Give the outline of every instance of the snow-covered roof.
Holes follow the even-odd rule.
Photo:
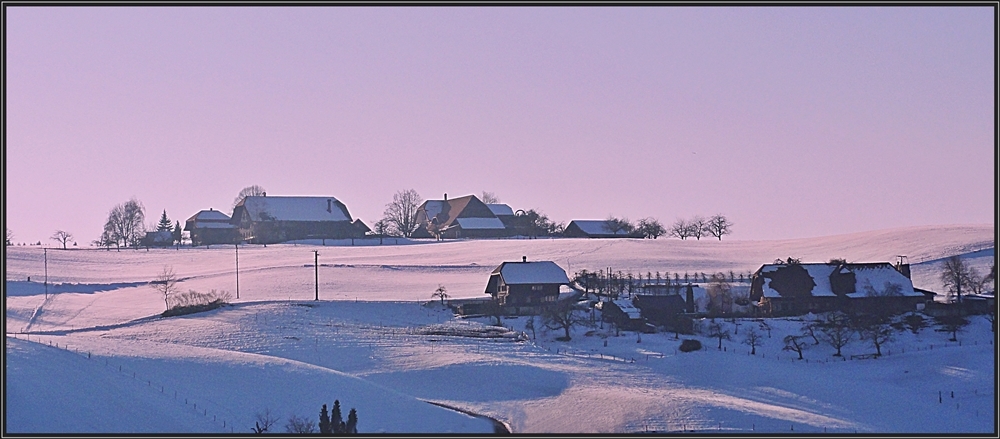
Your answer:
[[[509,205],[505,204],[487,204],[487,206],[494,214],[499,216],[502,215],[515,215],[512,209]]]
[[[194,219],[199,221],[212,220],[229,221],[230,217],[222,212],[220,211],[215,211],[213,208],[208,210],[203,210],[199,212],[195,215]]]
[[[248,196],[238,206],[243,206],[249,214],[252,221],[351,221],[351,217],[344,206],[335,197],[327,196],[310,197],[306,196]]]
[[[441,200],[427,200],[424,204],[424,209],[426,213],[427,218],[431,219],[435,217],[442,211],[445,201]]]
[[[877,293],[883,292],[888,284],[894,284],[900,287],[900,295],[910,297],[923,297],[921,293],[914,291],[911,280],[895,269],[889,263],[867,264],[849,264],[845,265],[822,263],[805,263],[799,264],[808,274],[815,284],[810,293],[812,297],[836,297],[830,282],[830,276],[834,271],[839,269],[841,274],[853,273],[855,277],[855,291],[846,294],[847,297],[854,298],[868,297],[873,289]],[[781,293],[770,287],[772,279],[765,276],[763,284],[763,297],[783,297]],[[769,264],[762,267],[761,273],[773,273],[787,265],[781,264]]]
[[[458,218],[454,221],[464,230],[479,229],[504,229],[505,227],[503,223],[499,219],[494,217],[495,218]]]
[[[503,280],[507,284],[568,284],[569,280],[564,270],[552,261],[534,261],[532,262],[504,262],[498,269]]]
[[[629,319],[641,319],[641,314],[639,309],[635,307],[631,300],[619,298],[612,301],[622,310],[622,311],[628,315]]]

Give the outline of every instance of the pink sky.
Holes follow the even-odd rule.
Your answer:
[[[134,7],[6,7],[5,220],[18,242],[44,242],[57,228],[73,233],[81,246],[98,237],[109,209],[133,196],[143,202],[151,225],[165,208],[170,219],[183,221],[201,209],[230,210],[232,200],[243,186],[262,184],[270,195],[333,195],[369,225],[380,218],[394,191],[413,188],[426,199],[493,192],[514,208],[541,210],[554,220],[655,217],[665,224],[695,215],[725,214],[736,224],[731,239],[783,239],[925,224],[993,223],[995,207],[995,9],[990,7],[556,8]]]

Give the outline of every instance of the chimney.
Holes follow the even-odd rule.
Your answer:
[[[444,201],[447,201],[447,193],[444,193]]]
[[[330,213],[332,213],[332,199],[327,199],[328,204],[327,211]]]
[[[910,279],[911,277],[910,267],[908,263],[907,257],[904,255],[897,255],[897,262],[895,267],[897,271],[904,275],[906,278]]]
[[[522,262],[527,262],[526,257],[527,256],[522,256]]]

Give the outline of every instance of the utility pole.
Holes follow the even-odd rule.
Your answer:
[[[239,276],[238,268],[239,270],[238,261],[238,244],[239,243],[235,244],[236,252],[236,298],[239,299],[239,279],[238,274]]]
[[[45,291],[45,299],[47,300],[48,287],[47,278],[47,248],[43,248],[44,262],[44,273],[45,281],[44,279]]]
[[[318,295],[318,251],[314,251],[314,256],[315,278],[315,300],[317,301],[319,300]]]

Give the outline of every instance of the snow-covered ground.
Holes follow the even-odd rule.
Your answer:
[[[880,359],[840,361],[828,345],[809,346],[803,362],[783,348],[782,337],[799,331],[802,321],[771,320],[772,333],[752,357],[741,336],[756,322],[744,319],[720,352],[716,340],[698,336],[706,350],[678,354],[673,334],[614,334],[609,326],[577,329],[569,343],[554,340],[562,331],[538,332],[534,340],[515,341],[514,332],[488,339],[486,319],[459,319],[429,300],[440,283],[453,298],[482,297],[490,271],[503,260],[553,260],[571,273],[580,269],[634,272],[746,273],[778,258],[795,257],[810,263],[841,257],[853,262],[895,261],[898,254],[909,257],[916,287],[940,291],[939,269],[942,259],[957,253],[985,274],[994,259],[995,228],[991,225],[904,228],[819,238],[775,241],[611,240],[561,239],[424,242],[380,246],[375,242],[317,242],[239,248],[239,297],[231,307],[180,317],[160,318],[164,300],[146,284],[169,265],[178,275],[181,289],[237,291],[234,247],[155,249],[148,251],[48,250],[48,297],[43,284],[45,265],[41,248],[8,247],[5,258],[7,432],[251,432],[256,413],[268,409],[279,417],[278,432],[290,414],[317,419],[319,406],[339,398],[346,411],[357,407],[361,432],[492,432],[490,422],[423,402],[432,401],[500,419],[515,432],[609,433],[687,430],[737,432],[996,433],[995,336],[984,318],[975,318],[956,343],[930,326],[918,334],[899,333]],[[873,353],[874,349],[856,341],[843,349],[846,356]],[[313,251],[319,251],[319,302],[315,301]],[[505,325],[520,333],[528,318],[505,319]],[[72,418],[50,415],[76,411]]]

